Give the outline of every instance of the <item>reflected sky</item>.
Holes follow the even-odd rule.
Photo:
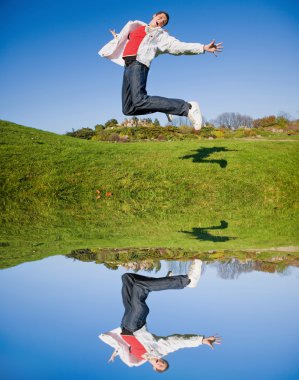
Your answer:
[[[1,372],[4,379],[22,380],[71,378],[76,379],[114,379],[120,377],[134,379],[152,379],[162,376],[166,379],[295,379],[299,378],[298,347],[299,328],[298,323],[299,309],[298,268],[289,268],[285,274],[263,272],[253,270],[241,272],[238,276],[222,278],[219,274],[219,264],[206,265],[198,287],[194,289],[173,290],[151,293],[147,302],[151,310],[147,320],[148,329],[158,335],[184,334],[188,333],[208,335],[221,334],[224,343],[213,350],[206,346],[179,350],[167,356],[171,368],[161,375],[154,372],[148,363],[136,368],[129,368],[116,358],[114,363],[108,364],[112,349],[97,338],[99,334],[119,326],[123,311],[121,295],[121,275],[127,271],[123,268],[109,270],[102,265],[70,260],[60,255],[0,271],[0,289],[1,319],[0,328]],[[188,263],[163,262],[159,273],[140,271],[140,275],[165,276],[170,266],[182,275],[187,271]]]

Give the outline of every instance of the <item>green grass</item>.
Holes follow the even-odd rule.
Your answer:
[[[264,248],[276,246],[298,245],[298,141],[213,140],[170,142],[141,142],[121,144],[82,140],[46,132],[2,121],[0,125],[1,137],[1,182],[2,224],[0,260],[11,260],[15,263],[82,248],[127,247],[163,247],[202,251],[216,249],[241,250],[251,248]],[[96,199],[98,188],[103,198]],[[105,192],[112,192],[112,197],[106,197]]]

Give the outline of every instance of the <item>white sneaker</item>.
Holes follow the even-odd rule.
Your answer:
[[[202,116],[198,102],[192,101],[187,102],[192,106],[188,113],[188,117],[190,120],[195,130],[200,130],[202,126]]]
[[[165,114],[167,118],[169,123],[171,123],[173,120],[175,116],[170,114]]]
[[[194,288],[196,287],[200,278],[202,269],[202,261],[198,259],[195,259],[190,266],[188,273],[188,276],[191,281],[187,286],[187,287]]]

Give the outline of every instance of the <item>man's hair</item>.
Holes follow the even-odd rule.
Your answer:
[[[160,12],[156,12],[155,15],[164,14],[166,16],[167,20],[167,21],[164,26],[166,26],[169,22],[169,14],[167,12],[163,11],[158,11]]]
[[[155,371],[160,373],[164,372],[169,369],[169,362],[164,359],[162,360],[166,363],[166,367],[162,370],[158,370],[160,369],[155,368]]]

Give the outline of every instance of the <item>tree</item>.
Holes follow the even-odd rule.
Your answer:
[[[160,127],[160,123],[158,119],[156,117],[153,123],[154,126],[159,127]]]
[[[292,117],[291,115],[283,111],[281,111],[276,119],[276,123],[277,123],[279,127],[283,128],[287,127],[288,124],[290,124]]]
[[[105,124],[105,128],[117,127],[116,126],[118,125],[118,121],[115,119],[112,119],[108,120]]]
[[[145,118],[143,119],[146,124],[153,124],[153,122],[151,118]]]
[[[236,129],[242,127],[252,128],[253,124],[253,120],[250,116],[246,115],[242,115],[238,113],[232,112],[227,112],[220,114],[215,120],[211,121],[211,123],[218,127],[222,127],[232,129]]]
[[[284,111],[280,111],[277,117],[278,118],[283,118],[287,120],[289,122],[293,120],[293,119],[292,115]]]
[[[177,116],[173,119],[172,124],[173,125],[177,127],[184,126],[192,127],[192,124],[189,118],[185,116]]]
[[[133,121],[133,126],[136,127],[138,126],[139,120],[136,116],[133,116],[131,120]]]
[[[97,133],[105,129],[105,126],[101,124],[97,124],[95,127],[95,132]]]

